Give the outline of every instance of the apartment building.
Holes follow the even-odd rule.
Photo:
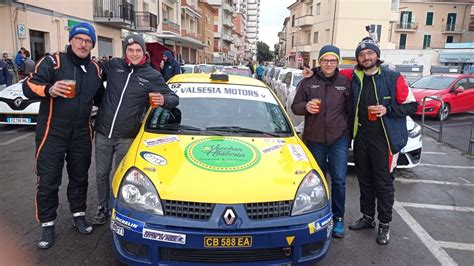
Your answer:
[[[257,46],[259,32],[260,14],[260,0],[246,0],[247,10],[247,41],[249,45],[249,51],[251,56],[254,61],[256,60],[256,53],[257,49],[256,44]]]
[[[289,52],[288,50],[287,52],[287,37],[288,33],[287,31],[288,27],[288,23],[290,19],[290,17],[286,17],[284,20],[282,29],[278,34],[278,48],[277,46],[275,50],[277,53],[277,58],[276,63],[279,65],[283,65],[285,64],[286,56]]]
[[[239,65],[242,64],[246,64],[249,59],[248,54],[248,46],[246,37],[247,25],[247,9],[245,0],[234,0],[233,3],[234,12],[233,19],[233,24],[232,35],[233,41],[231,45],[231,50],[236,52],[235,60],[235,64]]]
[[[214,15],[214,49],[213,62],[220,64],[233,64],[235,60],[235,51],[231,51],[232,36],[233,20],[233,16],[234,10],[232,4],[232,0],[208,0],[208,3],[214,7],[217,11]]]
[[[202,16],[200,26],[200,33],[203,39],[203,41],[206,46],[202,51],[202,58],[200,54],[199,63],[212,63],[213,56],[214,50],[214,15],[217,11],[205,0],[199,0],[199,7],[202,12]]]
[[[398,19],[394,23],[392,36],[391,40],[396,44],[396,49],[437,49],[444,48],[446,43],[451,43],[474,42],[472,34],[465,34],[469,31],[474,29],[470,29],[472,1],[447,1],[441,2],[437,1],[415,0],[401,0],[399,4]]]

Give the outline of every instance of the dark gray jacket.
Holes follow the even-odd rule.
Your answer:
[[[103,65],[105,76],[107,80],[107,87],[98,112],[95,127],[96,131],[110,138],[134,138],[138,132],[141,125],[142,117],[148,106],[150,92],[158,92],[164,95],[165,103],[164,108],[172,108],[177,106],[179,102],[179,98],[166,84],[161,74],[150,66],[149,61],[142,65],[128,65],[124,59],[116,58]]]

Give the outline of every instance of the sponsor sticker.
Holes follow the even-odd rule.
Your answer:
[[[175,135],[170,135],[172,136],[168,136],[157,138],[152,139],[144,140],[144,143],[146,147],[152,147],[165,144],[179,141],[179,137]]]
[[[121,214],[117,212],[115,212],[115,216],[114,223],[124,228],[138,233],[142,233],[145,223],[142,222],[131,218]]]
[[[295,161],[308,161],[308,157],[306,155],[304,151],[300,145],[287,145],[288,149],[289,149],[290,153]]]
[[[163,242],[173,243],[178,244],[186,244],[186,235],[184,234],[180,234],[167,232],[148,229],[144,229],[142,233],[142,238],[146,239]]]
[[[268,143],[285,143],[285,140],[277,138],[264,138],[264,141]]]
[[[330,216],[328,219],[321,221],[317,222],[313,222],[308,224],[309,234],[313,234],[327,227],[331,227],[331,231],[332,229],[332,219]]]
[[[162,166],[167,164],[167,160],[163,157],[157,154],[156,154],[149,152],[144,151],[140,153],[140,154],[143,159],[152,164],[158,166]]]
[[[262,150],[263,153],[269,153],[273,151],[277,150],[283,147],[285,145],[280,144],[276,144],[276,145],[271,146]]]
[[[124,228],[118,225],[113,221],[115,220],[111,220],[111,230],[117,234],[121,236],[124,236]]]

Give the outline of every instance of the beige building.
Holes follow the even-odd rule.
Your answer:
[[[396,43],[396,49],[415,49],[444,48],[446,43],[453,43],[474,42],[474,36],[472,32],[474,29],[470,28],[472,1],[445,1],[441,2],[437,1],[415,0],[400,0],[397,16],[397,20],[393,24],[393,31],[391,37],[391,41]]]
[[[221,64],[230,64],[234,63],[235,57],[235,51],[231,51],[232,36],[233,20],[233,16],[234,10],[232,6],[232,0],[208,0],[208,3],[212,5],[216,10],[214,18],[214,49],[213,62]]]
[[[317,64],[316,60],[321,47],[326,44],[332,44],[338,46],[341,50],[354,49],[359,41],[369,34],[365,29],[368,25],[377,37],[380,44],[381,48],[386,49],[394,48],[394,44],[390,42],[390,20],[395,16],[396,6],[392,4],[393,0],[365,0],[362,5],[360,1],[350,0],[327,1],[323,0],[298,0],[287,8],[290,10],[290,18],[287,29],[287,37],[286,44],[288,52],[287,55],[287,64],[294,67],[304,64],[314,66]]]
[[[205,0],[199,0],[199,6],[202,11],[202,17],[200,27],[200,33],[206,46],[202,52],[202,59],[200,56],[199,63],[211,63],[213,58],[214,46],[213,47],[214,41],[214,15],[217,11]]]

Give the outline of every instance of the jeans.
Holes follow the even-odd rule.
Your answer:
[[[112,164],[114,155],[115,153],[115,161],[114,172],[124,157],[133,141],[133,139],[122,139],[114,138],[110,139],[98,132],[96,132],[95,143],[96,160],[97,188],[99,206],[108,207],[110,196],[110,181],[109,177],[112,169]]]
[[[341,137],[335,142],[331,144],[323,144],[307,141],[306,144],[309,150],[311,151],[323,173],[326,175],[329,166],[329,171],[331,178],[331,197],[332,211],[335,218],[344,218],[345,208],[345,181],[347,172],[348,150],[348,138],[344,136]]]

